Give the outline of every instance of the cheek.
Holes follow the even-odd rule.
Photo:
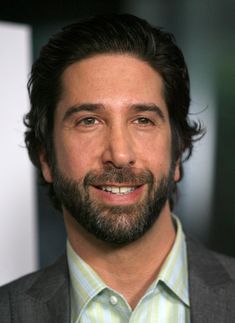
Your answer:
[[[167,134],[162,136],[158,135],[150,137],[142,143],[139,143],[138,154],[143,163],[145,167],[150,169],[153,173],[158,174],[162,173],[164,174],[168,174],[171,163],[171,142],[170,135]]]
[[[97,143],[97,140],[82,140],[77,138],[75,136],[68,138],[63,138],[57,141],[60,143],[55,144],[56,148],[56,153],[57,163],[59,168],[63,173],[69,177],[73,177],[78,179],[84,177],[87,173],[89,171],[97,168],[98,164],[99,149],[97,148],[102,145]]]

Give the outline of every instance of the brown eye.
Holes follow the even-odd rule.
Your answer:
[[[142,125],[149,125],[150,123],[150,125],[154,123],[149,119],[145,117],[141,117],[137,119],[136,118],[135,123]]]
[[[91,126],[97,124],[98,124],[98,120],[96,118],[92,117],[89,117],[85,118],[81,120],[80,119],[77,123],[78,125]]]

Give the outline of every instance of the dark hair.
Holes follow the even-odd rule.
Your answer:
[[[188,159],[192,153],[193,142],[201,137],[204,132],[200,123],[190,122],[188,118],[190,98],[188,70],[182,53],[175,43],[173,35],[150,25],[147,21],[128,14],[112,14],[92,17],[64,27],[61,31],[50,38],[48,43],[42,49],[39,57],[33,65],[28,85],[31,106],[31,110],[25,117],[24,121],[27,128],[25,135],[25,140],[31,161],[39,170],[42,176],[39,157],[40,153],[44,148],[49,164],[53,162],[53,129],[54,113],[62,91],[61,78],[63,71],[70,65],[85,58],[104,53],[128,53],[146,62],[151,66],[162,76],[164,84],[164,94],[169,113],[172,132],[173,161],[179,160],[182,171],[182,158]],[[55,197],[52,184],[45,183],[50,187],[49,192],[57,208],[60,208],[60,204]]]

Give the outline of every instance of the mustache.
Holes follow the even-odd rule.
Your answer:
[[[151,171],[147,170],[133,170],[135,169],[129,167],[117,168],[109,166],[103,170],[98,172],[96,171],[90,172],[85,176],[84,181],[84,186],[86,187],[90,185],[95,186],[99,186],[106,183],[119,183],[117,184],[127,183],[130,185],[135,186],[139,186],[145,184],[153,184],[154,180],[154,177]]]

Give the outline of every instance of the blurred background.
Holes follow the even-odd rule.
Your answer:
[[[173,1],[161,0],[101,0],[73,1],[67,0],[47,3],[28,1],[1,1],[0,6],[0,90],[1,118],[0,140],[2,148],[1,156],[0,189],[1,194],[0,205],[1,209],[0,222],[0,285],[25,273],[49,264],[64,251],[66,236],[62,216],[51,207],[45,188],[39,185],[36,174],[29,162],[24,148],[22,118],[29,108],[26,89],[26,83],[31,64],[38,56],[41,46],[46,43],[50,35],[59,30],[61,26],[74,22],[79,18],[99,13],[131,13],[146,19],[154,25],[161,26],[175,35],[178,44],[184,53],[191,77],[191,119],[201,119],[207,128],[207,133],[203,140],[196,144],[193,156],[184,166],[185,174],[184,179],[179,188],[179,199],[175,212],[182,220],[185,230],[210,248],[235,257],[235,189],[233,185],[235,181],[235,146],[233,142],[235,135],[235,3],[231,0],[177,0]]]

